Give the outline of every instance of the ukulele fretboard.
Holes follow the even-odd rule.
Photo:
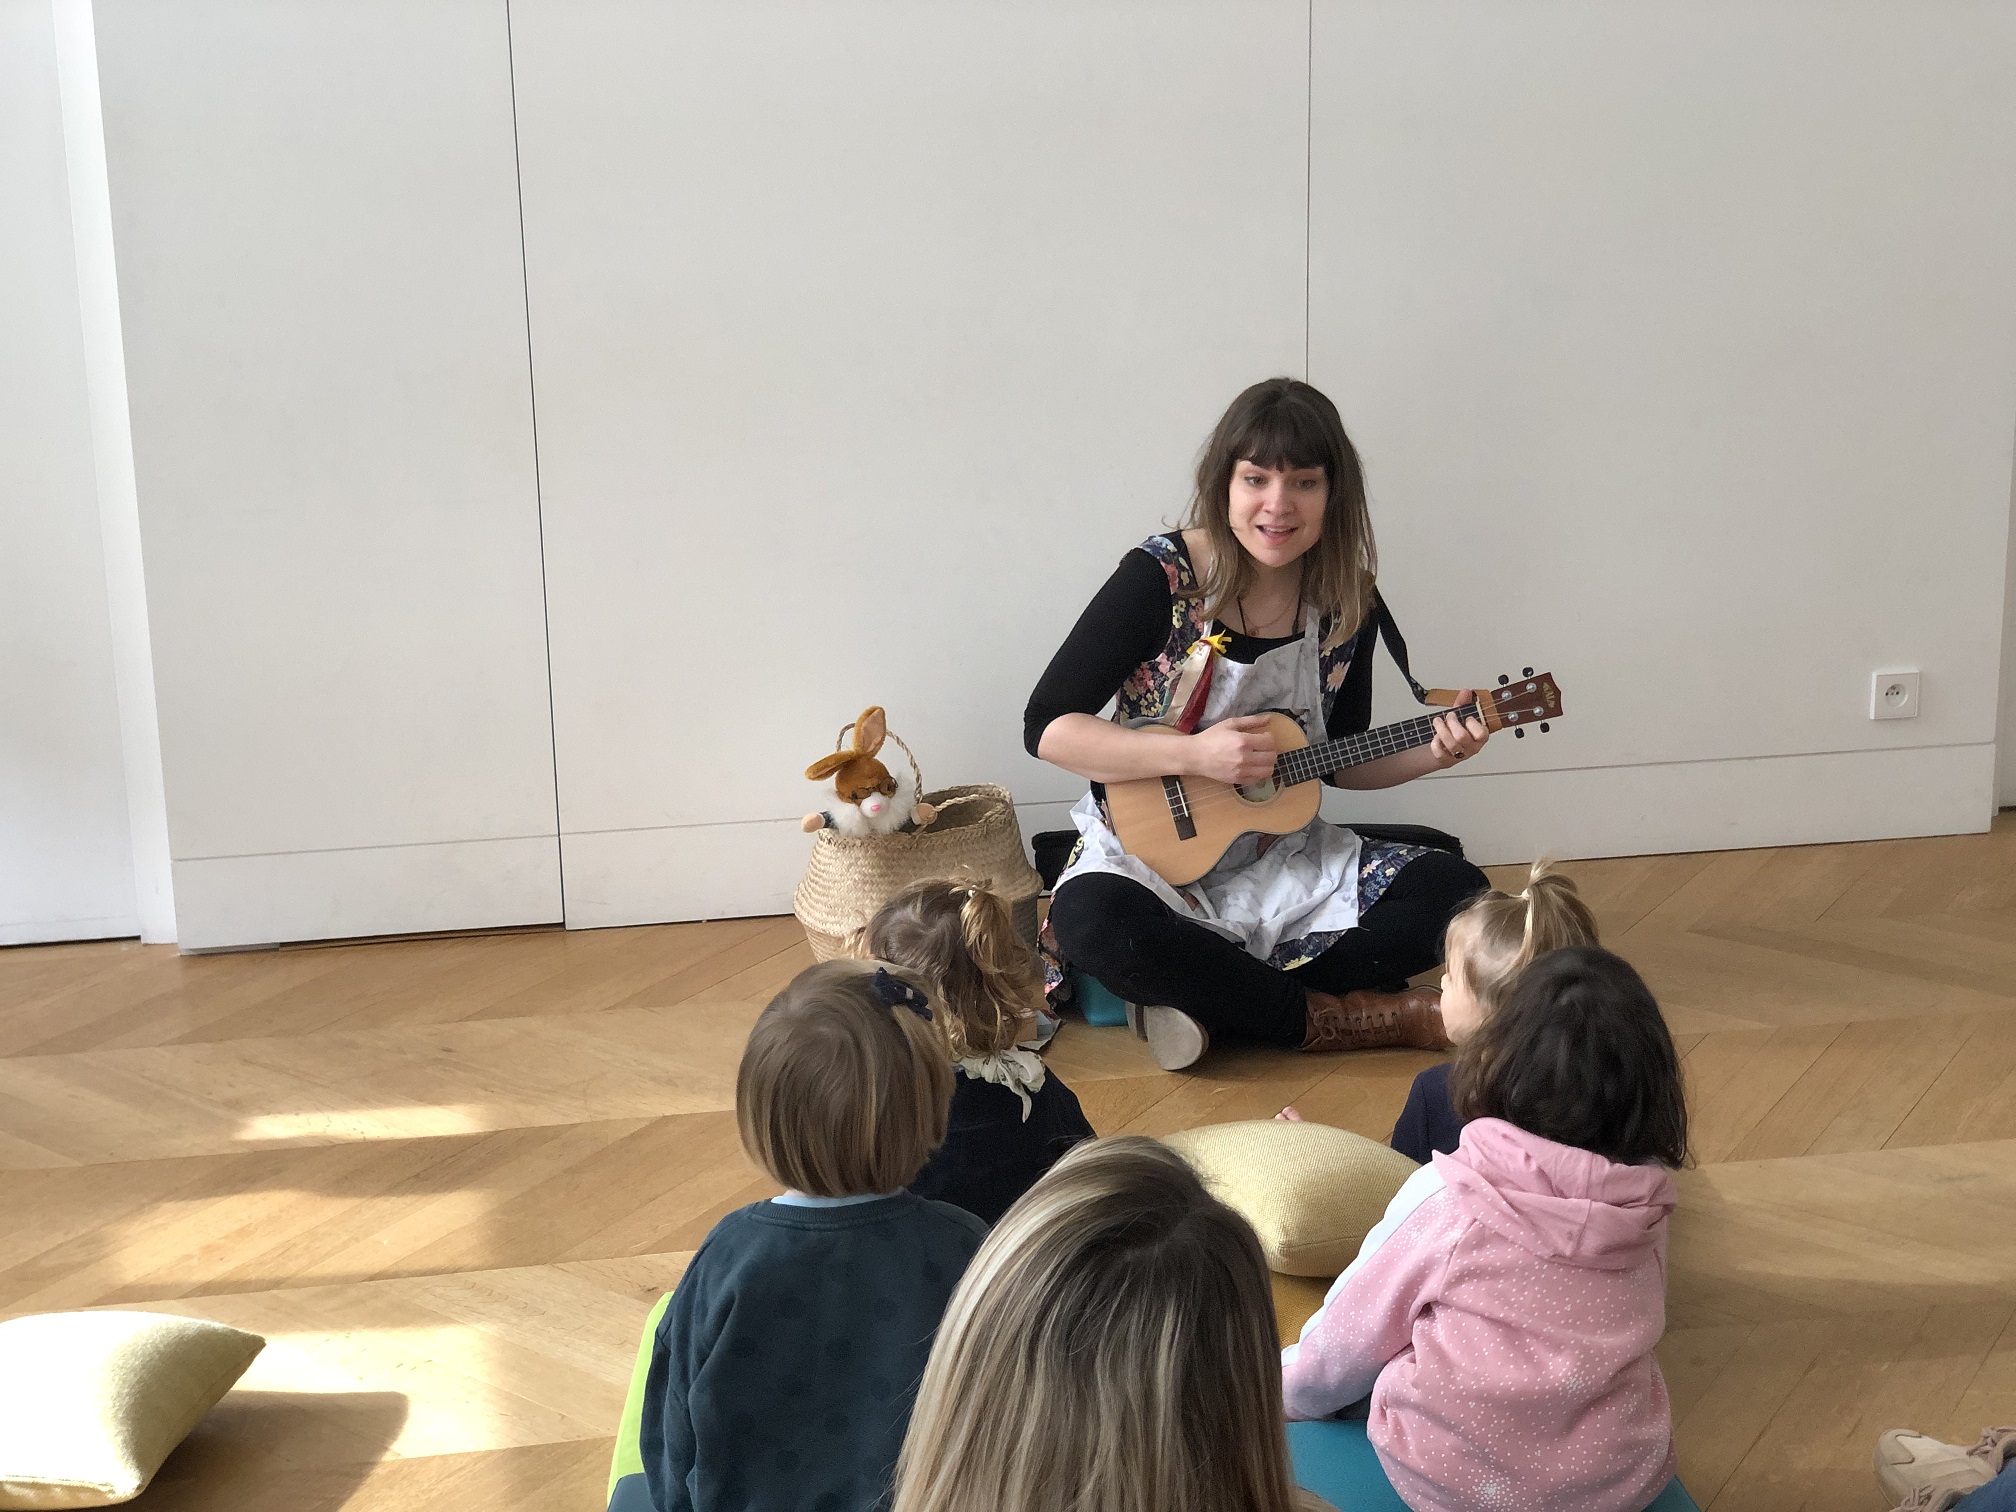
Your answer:
[[[1430,743],[1435,736],[1434,721],[1441,712],[1451,712],[1466,721],[1479,715],[1478,705],[1473,702],[1454,709],[1420,716],[1410,720],[1296,749],[1277,756],[1272,781],[1278,786],[1291,786],[1324,777],[1333,772]]]

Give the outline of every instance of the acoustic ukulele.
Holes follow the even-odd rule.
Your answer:
[[[1258,784],[1234,785],[1196,776],[1144,778],[1106,784],[1106,805],[1110,823],[1123,848],[1174,886],[1186,885],[1211,870],[1236,840],[1247,833],[1288,834],[1301,829],[1317,816],[1322,793],[1313,783],[1333,772],[1429,743],[1434,739],[1434,719],[1446,711],[1466,720],[1476,716],[1491,733],[1510,727],[1519,738],[1536,723],[1542,731],[1563,713],[1560,693],[1550,674],[1526,674],[1460,707],[1311,745],[1296,720],[1279,712],[1267,715],[1277,754],[1272,775]],[[1172,736],[1184,733],[1167,724],[1145,723],[1138,728]]]

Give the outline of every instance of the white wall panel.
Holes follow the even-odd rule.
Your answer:
[[[334,924],[345,937],[483,929],[512,921],[504,911],[513,900],[524,899],[526,911],[544,906],[553,889],[554,843],[551,836],[177,861],[173,869],[177,906],[184,922],[178,943],[190,952],[252,943],[330,937]]]
[[[1994,788],[1994,746],[1975,744],[1573,769],[1505,762],[1498,771],[1461,769],[1381,792],[1326,795],[1325,814],[1364,822],[1433,824],[1464,837],[1469,858],[1483,865],[1523,863],[1540,856],[1591,857],[1825,843],[1968,832],[1985,828]]]
[[[865,703],[883,702],[934,783],[1005,779],[1024,800],[1059,800],[1083,785],[1022,753],[1019,714],[1038,671],[1121,552],[1181,512],[1195,449],[1239,387],[1303,365],[1307,7],[1301,3],[772,3],[519,0],[513,15],[570,923],[606,923],[780,907],[805,855],[787,824],[818,801],[799,773]]]
[[[86,387],[88,391],[100,542],[111,627],[111,661],[117,696],[132,858],[132,882],[142,942],[173,943],[176,938],[172,871],[141,534],[135,481],[92,0],[53,0],[52,4]]]
[[[1388,590],[1426,678],[1445,683],[1543,663],[1561,678],[1569,716],[1543,741],[1501,742],[1456,781],[1358,808],[1462,819],[1478,849],[1494,855],[1677,849],[1984,827],[1991,805],[1976,759],[1938,753],[1993,742],[2016,384],[2016,98],[2016,8],[1956,0],[1606,4],[1580,0],[1316,0],[1313,37],[1311,377],[1335,396],[1367,460]],[[1742,765],[1742,786],[1667,763],[1878,752],[1807,782],[1766,778],[1806,768]],[[1921,667],[1924,716],[1874,724],[1866,716],[1872,670]],[[1672,795],[1663,808],[1617,798],[1618,784]],[[1545,798],[1552,824],[1520,810]]]
[[[100,539],[52,13],[47,0],[0,0],[0,380],[0,944],[135,934],[138,930],[105,578]]]
[[[240,0],[98,0],[98,37],[140,505],[153,623],[170,833],[179,890],[193,863],[265,857],[253,888],[193,886],[177,907],[185,945],[427,928],[449,913],[461,924],[517,924],[558,918],[559,888],[534,465],[504,0],[279,5]],[[323,884],[327,853],[374,852],[385,897],[439,896],[429,846],[539,840],[550,864],[457,872],[458,897],[399,916]]]
[[[2004,616],[1997,727],[1996,802],[1999,807],[2016,806],[2016,481],[2012,481],[2011,524],[2004,592]]]

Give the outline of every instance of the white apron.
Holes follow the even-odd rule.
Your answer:
[[[1090,792],[1070,811],[1082,839],[1077,854],[1058,879],[1057,887],[1078,876],[1099,872],[1121,875],[1147,888],[1170,909],[1240,943],[1248,953],[1266,962],[1281,943],[1319,932],[1340,932],[1356,927],[1360,838],[1353,832],[1316,819],[1300,831],[1277,838],[1262,851],[1263,836],[1247,835],[1237,840],[1211,871],[1179,891],[1122,848]],[[1318,615],[1308,610],[1300,639],[1265,653],[1250,665],[1217,659],[1199,728],[1233,717],[1279,709],[1294,716],[1312,743],[1325,738]]]

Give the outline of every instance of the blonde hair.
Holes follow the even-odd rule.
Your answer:
[[[982,882],[963,879],[932,879],[911,884],[885,903],[867,927],[864,944],[870,955],[908,967],[926,981],[933,1002],[942,1009],[942,1028],[953,1059],[990,1056],[1010,1049],[1025,1036],[1043,999],[1039,969],[1034,953],[1020,936],[1008,905]]]
[[[1445,959],[1462,974],[1463,981],[1486,1014],[1496,1009],[1507,997],[1520,970],[1537,957],[1558,948],[1599,945],[1596,920],[1572,880],[1545,857],[1532,864],[1525,889],[1515,895],[1496,890],[1484,893],[1451,919],[1445,934]]]
[[[1212,1196],[1178,1155],[1152,1138],[1123,1135],[1079,1144],[1005,1214],[966,1270],[939,1327],[898,1463],[892,1512],[1283,1512],[1303,1504],[1292,1488],[1283,1422],[1280,1361],[1271,1289],[1260,1246],[1246,1221]]]
[[[953,1086],[952,1073],[937,1026],[914,1006],[887,1004],[874,976],[881,963],[843,960],[820,963],[800,973],[762,1010],[737,1068],[736,1113],[741,1142],[749,1156],[783,1186],[814,1196],[843,1197],[896,1191],[909,1185],[944,1140]],[[905,986],[922,989],[904,973]]]

